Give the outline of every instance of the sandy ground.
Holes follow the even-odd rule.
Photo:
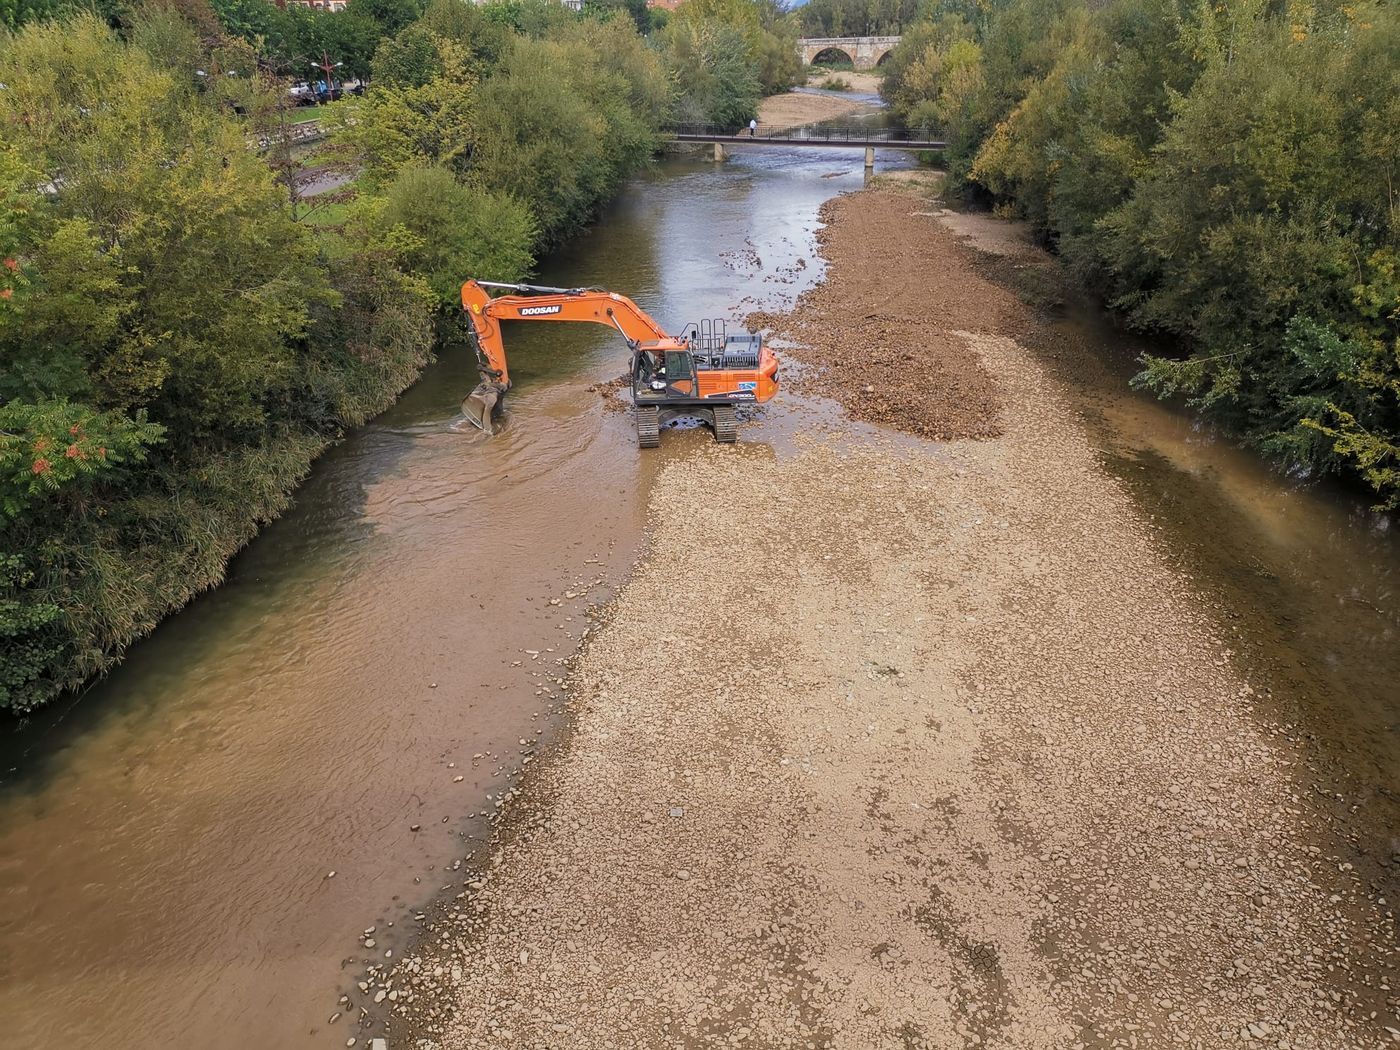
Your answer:
[[[883,77],[874,73],[843,71],[831,72],[821,71],[812,73],[808,76],[807,87],[821,87],[824,82],[830,78],[839,78],[847,82],[850,86],[850,90],[861,93],[877,93],[883,81]]]
[[[855,419],[893,425],[930,438],[987,437],[998,433],[1002,387],[968,350],[964,330],[982,328],[1009,333],[1032,321],[1014,294],[981,281],[973,297],[963,279],[968,263],[961,253],[931,253],[919,260],[920,280],[895,279],[908,262],[910,209],[898,193],[884,192],[830,201],[821,211],[824,222],[842,214],[846,221],[819,229],[818,240],[826,252],[838,239],[837,260],[853,257],[852,233],[857,233],[867,247],[860,248],[859,265],[839,267],[835,276],[806,295],[792,315],[752,314],[745,320],[752,331],[767,330],[806,347],[799,355],[816,369],[797,376],[796,387],[841,401]],[[915,221],[938,214],[930,209],[915,209]]]
[[[786,127],[831,119],[874,109],[869,103],[853,98],[793,92],[767,97],[760,103],[758,119],[761,126]]]
[[[1343,860],[1292,737],[1233,667],[1217,611],[1172,565],[1151,523],[1100,465],[1067,395],[1013,336],[1033,320],[1003,290],[978,276],[974,255],[919,196],[879,189],[845,197],[828,210],[827,283],[802,300],[791,323],[814,340],[807,367],[820,370],[843,354],[878,357],[881,374],[907,367],[979,392],[973,410],[942,397],[909,402],[915,432],[976,430],[998,436],[936,443],[910,436],[814,436],[789,457],[755,444],[709,449],[666,468],[651,495],[650,551],[568,676],[574,735],[513,801],[499,848],[427,933],[422,948],[366,990],[397,1004],[391,1047],[1087,1048],[1260,1046],[1290,1050],[1378,1047],[1400,1039],[1394,1015],[1389,904]]]

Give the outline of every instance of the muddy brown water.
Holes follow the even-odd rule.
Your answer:
[[[4,725],[0,794],[0,1010],[7,1042],[20,1048],[341,1047],[352,1032],[327,1020],[370,959],[402,948],[416,908],[459,877],[450,870],[478,844],[504,784],[554,725],[541,671],[572,650],[591,604],[606,600],[624,576],[641,541],[647,485],[658,465],[708,439],[702,432],[668,435],[659,453],[640,455],[628,413],[607,411],[588,386],[624,372],[628,353],[614,334],[595,326],[523,325],[508,334],[514,388],[501,432],[491,439],[459,428],[459,403],[476,381],[467,351],[449,347],[393,408],[321,458],[288,512],[232,562],[227,582],[161,626],[102,684],[19,725]],[[728,318],[790,298],[818,276],[813,235],[821,202],[863,184],[860,152],[740,151],[725,165],[677,157],[632,183],[598,225],[541,270],[542,284],[603,286],[628,293],[674,330],[705,316]],[[359,935],[374,926],[374,951],[362,948]],[[691,608],[705,611],[698,584]]]
[[[0,1012],[10,1044],[26,1047],[332,1048],[363,1032],[326,1021],[371,958],[403,949],[417,909],[459,879],[454,866],[477,849],[502,788],[557,727],[541,671],[571,650],[591,606],[620,585],[642,539],[648,482],[660,463],[685,461],[705,434],[668,434],[659,453],[639,455],[627,413],[607,412],[587,386],[620,373],[626,354],[602,328],[522,325],[508,335],[515,383],[504,430],[492,439],[457,430],[459,401],[475,380],[465,351],[450,347],[396,406],[321,459],[290,510],[232,563],[228,582],[166,623],[104,683],[18,727],[6,726],[0,790]],[[1357,818],[1359,845],[1384,852],[1383,827],[1400,766],[1395,535],[1352,496],[1283,480],[1178,410],[1123,391],[1131,340],[1082,307],[1059,321],[1064,337],[1096,362],[1070,374],[1111,466],[1130,486],[1238,634],[1240,654],[1273,682],[1275,703],[1304,726],[1328,790]],[[780,304],[818,277],[813,238],[822,201],[862,185],[860,153],[738,150],[726,165],[674,158],[632,184],[599,224],[540,273],[545,284],[598,284],[630,293],[668,326]],[[776,405],[741,441],[780,445],[811,421],[810,405],[792,397]],[[677,608],[704,607],[701,581]],[[375,927],[373,952],[360,942]]]

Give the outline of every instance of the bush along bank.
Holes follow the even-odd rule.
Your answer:
[[[435,318],[448,310],[464,273],[522,278],[538,255],[578,230],[652,152],[674,90],[664,62],[624,17],[587,18],[547,5],[484,8],[437,0],[374,50],[375,77],[363,98],[346,101],[328,156],[360,173],[333,206],[292,200],[274,165],[247,145],[257,125],[284,118],[287,83],[267,48],[160,6],[125,14],[116,29],[90,12],[35,20],[0,42],[0,490],[0,708],[23,713],[109,669],[130,643],[223,574],[227,559],[284,508],[315,457],[343,432],[386,407],[431,358]]]
[[[1145,357],[1137,383],[1164,395],[1181,395],[1285,468],[1310,474],[1339,473],[1367,486],[1385,508],[1400,507],[1400,148],[1400,14],[1393,5],[1228,0],[1209,5],[1179,0],[999,0],[988,5],[942,0],[930,19],[908,29],[890,62],[883,94],[904,121],[946,128],[950,172],[962,185],[1026,217],[1060,252],[1072,270],[1138,327],[1179,338],[1185,357]]]

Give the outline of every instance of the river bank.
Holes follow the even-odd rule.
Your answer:
[[[868,99],[807,91],[791,91],[786,93],[765,97],[760,104],[757,116],[759,123],[766,127],[784,128],[873,112],[878,108]]]
[[[1337,816],[1314,797],[1298,724],[1280,718],[1236,661],[1222,615],[1173,562],[1159,528],[1104,466],[1059,382],[1025,346],[1041,323],[1012,293],[982,276],[980,262],[923,197],[907,190],[855,193],[825,207],[827,278],[791,315],[762,318],[813,347],[798,354],[811,391],[841,396],[854,416],[955,440],[812,430],[789,452],[705,447],[663,469],[648,498],[648,550],[570,674],[571,736],[516,802],[499,847],[463,876],[463,893],[379,988],[397,1007],[393,1037],[417,1036],[441,1047],[663,1045],[951,1046],[1263,1045],[1300,1049],[1387,1045],[1393,1020],[1390,908],[1372,873],[1358,870]],[[691,614],[677,621],[677,580],[705,580]],[[928,389],[973,391],[976,396],[924,397]]]

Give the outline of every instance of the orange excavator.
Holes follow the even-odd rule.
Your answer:
[[[768,402],[778,391],[778,361],[758,333],[729,334],[723,321],[704,321],[689,326],[678,336],[669,335],[633,301],[616,293],[587,288],[568,289],[468,280],[460,292],[481,372],[481,382],[463,402],[463,412],[474,424],[489,432],[491,418],[510,385],[501,326],[502,320],[589,322],[612,326],[622,335],[632,353],[631,380],[639,447],[657,447],[661,426],[674,417],[698,418],[711,427],[718,442],[733,443],[737,438],[737,405]]]

